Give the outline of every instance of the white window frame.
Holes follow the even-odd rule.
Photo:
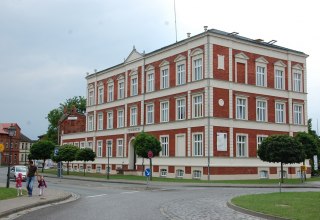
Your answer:
[[[218,61],[218,65],[217,69],[221,69],[224,70],[225,68],[224,57],[226,56],[222,55],[218,55],[220,54],[217,55]]]
[[[103,141],[102,140],[98,140],[97,143],[97,157],[102,157],[102,150],[103,146],[101,145],[103,145]]]
[[[108,102],[110,102],[114,101],[114,85],[113,81],[109,83],[108,84]]]
[[[169,157],[169,135],[162,135],[160,136],[161,150],[162,148],[161,152],[161,156],[164,157]]]
[[[160,170],[160,176],[162,177],[166,177],[167,175],[167,169],[163,168],[161,169]]]
[[[147,104],[146,107],[146,124],[153,124],[154,122],[154,104]]]
[[[293,74],[292,72],[293,80],[293,91],[296,92],[302,92],[302,70],[294,69],[293,70]]]
[[[107,129],[113,129],[113,111],[108,111],[107,114]]]
[[[267,112],[268,108],[268,104],[266,100],[257,99],[256,102],[256,120],[260,122],[267,122],[268,120],[268,116]]]
[[[89,114],[88,117],[88,131],[93,131],[94,129],[94,115],[93,114]]]
[[[259,174],[260,179],[268,179],[269,177],[269,172],[266,170],[261,170],[260,169]]]
[[[161,102],[160,103],[160,122],[169,122],[169,101],[163,101]]]
[[[301,104],[293,104],[293,121],[295,125],[303,125],[303,105]]]
[[[124,78],[123,80],[122,78],[118,80],[118,97],[116,98],[120,99],[124,99],[125,95],[125,87],[124,83],[125,85]]]
[[[248,157],[248,134],[236,134],[236,156],[239,157]],[[244,140],[240,140],[243,138],[244,138]]]
[[[203,137],[203,133],[193,133],[192,136],[192,156],[197,157],[203,156],[203,143],[204,139]]]
[[[160,68],[160,89],[166,89],[170,87],[169,83],[170,81],[170,77],[169,66],[165,66]]]
[[[93,141],[87,141],[86,144],[87,144],[86,148],[93,149],[94,145],[93,147]]]
[[[155,79],[155,76],[154,71],[148,71],[147,74],[147,92],[153,92],[155,89],[154,83]]]
[[[130,126],[137,126],[137,121],[138,121],[137,119],[138,115],[137,117],[138,111],[137,113],[137,108],[136,106],[132,106],[130,109]]]
[[[93,106],[95,104],[94,97],[94,89],[92,88],[91,87],[88,91],[88,106]]]
[[[119,128],[123,128],[124,126],[124,110],[122,109],[118,109],[117,116],[117,127]],[[121,114],[119,113],[122,112]]]
[[[84,149],[85,147],[85,143],[86,142],[82,141],[80,143],[80,149]]]
[[[199,118],[203,117],[204,105],[203,94],[197,94],[192,96],[192,117],[195,118]],[[201,103],[200,100],[196,100],[199,98],[201,97]]]
[[[185,120],[186,118],[186,98],[177,98],[176,101],[176,120]]]
[[[237,96],[236,99],[236,119],[243,120],[247,120],[248,118],[248,99],[247,97]],[[240,102],[241,100],[241,104]]]
[[[103,104],[104,102],[104,89],[103,85],[99,85],[101,86],[98,86],[98,104]]]
[[[268,61],[263,57],[260,57],[255,60],[256,61],[255,65],[256,75],[256,86],[265,87],[267,87],[268,69],[267,68]]]
[[[203,58],[201,57],[202,58],[193,59],[193,81],[198,81],[203,79]]]
[[[184,170],[180,169],[177,169],[176,172],[176,177],[179,178],[183,178],[184,174]]]
[[[131,96],[137,96],[138,94],[138,75],[136,74],[132,74],[131,77]]]
[[[107,141],[106,139],[106,157],[110,157],[108,158],[112,157],[112,146],[113,148],[112,144],[113,145],[112,141],[113,143],[112,139],[108,139]]]
[[[193,170],[193,174],[191,175],[193,175],[193,179],[201,179],[202,172],[199,170]]]
[[[257,140],[256,138],[257,143],[256,141],[257,145],[257,150],[258,150],[263,140],[267,138],[269,136],[267,135],[259,135],[259,134],[256,136]]]
[[[285,69],[283,68],[277,67],[276,66],[274,75],[275,85],[274,84],[275,88],[275,89],[284,90],[285,88]]]
[[[275,102],[275,123],[277,123],[281,124],[286,123],[286,107],[285,103],[281,102]],[[284,108],[278,108],[278,106],[282,106]],[[283,120],[280,120],[281,119]]]
[[[119,138],[118,140],[117,138],[117,157],[123,157],[124,153],[123,155],[124,149],[124,140],[123,138]]]
[[[98,117],[97,122],[98,120],[97,126],[97,130],[103,130],[103,114],[104,113],[100,112],[99,111],[98,115],[97,119]]]

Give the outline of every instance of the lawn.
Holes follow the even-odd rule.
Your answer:
[[[313,219],[320,219],[319,215],[320,199],[320,192],[286,192],[284,193],[258,194],[252,195],[247,195],[236,197],[231,200],[232,203],[238,206],[251,210],[280,217],[292,219],[306,220]]]
[[[17,189],[13,188],[10,188],[0,187],[0,200],[3,200],[12,198],[17,197]]]
[[[216,183],[239,184],[279,184],[280,179],[265,179],[243,180],[217,180],[211,179],[209,183]],[[167,182],[172,182],[199,183],[208,183],[208,182],[207,180],[188,179],[172,178],[168,178],[154,177],[153,176],[152,181]],[[142,176],[126,175],[110,175],[110,179],[136,180],[137,181],[146,181],[146,177]],[[107,179],[107,178],[106,174],[98,173],[94,173],[86,172],[85,176],[88,177]],[[286,179],[284,180],[284,184],[301,184],[301,180],[299,178],[295,179]],[[70,171],[68,176],[83,176],[83,172],[78,172]],[[55,169],[47,169],[49,170],[44,170],[44,173],[57,174],[57,170]],[[316,177],[318,178],[310,178],[306,180],[308,181],[320,181],[320,177]],[[63,170],[63,175],[67,177],[67,172]],[[40,176],[41,175],[41,171],[39,171]]]

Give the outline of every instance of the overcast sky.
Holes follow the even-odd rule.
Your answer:
[[[0,123],[9,122],[15,122],[19,124],[24,134],[33,139],[47,131],[48,123],[46,117],[49,111],[58,107],[60,103],[74,96],[85,96],[86,88],[86,72],[93,73],[95,68],[99,71],[120,63],[128,56],[134,45],[139,52],[150,52],[172,43],[176,41],[174,11],[174,0],[0,0]],[[317,120],[320,120],[320,64],[320,32],[319,25],[320,17],[318,1],[278,0],[259,1],[253,0],[225,0],[221,1],[205,0],[176,0],[176,16],[178,41],[186,38],[189,31],[193,36],[203,31],[203,26],[229,32],[237,31],[242,36],[254,39],[260,38],[266,41],[277,40],[277,45],[304,52],[310,56],[307,60],[308,82],[308,117],[313,119],[314,129],[317,129]]]

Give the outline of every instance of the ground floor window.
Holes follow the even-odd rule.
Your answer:
[[[101,166],[97,166],[96,171],[97,173],[101,173]]]
[[[196,179],[200,179],[201,177],[201,171],[199,170],[194,170],[193,173],[193,178]]]
[[[167,175],[167,169],[161,169],[160,172],[160,176],[162,177],[166,177]]]
[[[283,170],[282,172],[282,176],[283,178],[287,178],[287,171]],[[279,170],[279,178],[281,178],[281,170]]]
[[[268,171],[264,170],[261,170],[260,173],[260,177],[261,179],[265,179],[268,178]]]
[[[183,177],[184,173],[185,172],[181,169],[178,169],[176,172],[176,177],[181,178]]]

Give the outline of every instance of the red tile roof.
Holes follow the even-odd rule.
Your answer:
[[[18,127],[20,127],[15,123],[0,123],[0,134],[8,134],[7,129],[8,128],[12,125],[14,125]]]

